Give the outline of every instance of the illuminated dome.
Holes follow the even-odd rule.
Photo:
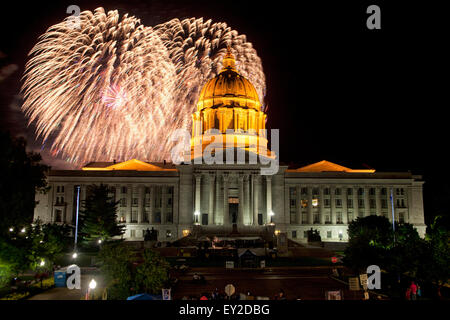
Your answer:
[[[207,82],[201,91],[197,105],[197,110],[193,114],[191,146],[192,157],[197,157],[196,150],[202,152],[208,146],[214,147],[216,151],[232,147],[242,149],[247,152],[261,155],[265,157],[274,157],[271,151],[267,149],[266,114],[262,111],[257,92],[249,80],[239,74],[235,68],[235,59],[229,47],[223,61],[223,68],[217,76]],[[225,134],[226,138],[214,137],[217,133]]]
[[[235,68],[235,59],[229,47],[228,51],[223,60],[223,68],[217,76],[209,80],[204,86],[200,94],[197,106],[197,110],[199,111],[205,108],[213,108],[223,106],[236,107],[251,108],[259,111],[261,106],[256,89],[254,87],[249,80],[239,74]]]

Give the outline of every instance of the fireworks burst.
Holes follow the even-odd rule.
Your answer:
[[[49,28],[30,52],[31,57],[26,66],[23,89],[25,98],[22,108],[31,122],[36,121],[37,135],[47,140],[51,134],[55,136],[51,149],[53,155],[60,155],[79,165],[92,161],[127,160],[133,158],[151,161],[160,161],[169,157],[173,142],[168,141],[172,132],[178,128],[190,128],[192,115],[202,85],[221,70],[221,59],[225,53],[227,44],[232,46],[240,73],[252,82],[263,101],[265,86],[265,79],[260,59],[244,35],[240,35],[224,23],[214,23],[200,19],[172,20],[153,28],[143,26],[137,18],[124,15],[121,19],[117,11],[105,12],[101,7],[92,12],[86,10],[80,14],[80,28],[75,28],[66,20]]]

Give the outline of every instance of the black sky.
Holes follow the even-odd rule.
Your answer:
[[[100,6],[139,17],[144,25],[155,25],[173,18],[202,17],[225,22],[240,33],[246,34],[248,41],[252,42],[262,60],[267,82],[268,127],[280,129],[281,161],[302,164],[325,159],[354,167],[370,166],[380,171],[407,170],[423,175],[429,185],[430,199],[448,178],[447,157],[449,130],[448,117],[445,112],[448,107],[448,31],[446,11],[436,3],[403,1],[326,1],[176,1],[172,0],[144,1],[71,1],[45,2],[41,1],[31,2],[26,5],[19,1],[2,10],[0,52],[4,53],[0,61],[0,67],[15,64],[19,68],[0,84],[0,126],[15,133],[26,135],[32,149],[39,150],[40,142],[35,142],[32,129],[26,129],[25,119],[18,109],[22,100],[19,96],[20,80],[28,52],[47,27],[64,19],[68,5],[76,4],[83,10],[92,10]],[[382,30],[367,30],[366,25],[366,7],[374,3],[381,7]],[[52,166],[65,166],[62,162],[53,160]]]

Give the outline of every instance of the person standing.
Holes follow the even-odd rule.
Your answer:
[[[411,300],[417,300],[417,285],[413,282],[415,281],[411,281],[410,289],[411,291]]]
[[[406,297],[405,295],[406,300],[411,300],[411,289],[409,286],[406,290]]]

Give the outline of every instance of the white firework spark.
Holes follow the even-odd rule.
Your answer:
[[[37,134],[47,141],[50,135],[55,136],[51,150],[54,155],[59,154],[80,166],[89,161],[127,160],[133,158],[151,161],[160,161],[169,157],[173,142],[169,141],[172,131],[181,128],[188,128],[191,124],[191,115],[195,107],[201,87],[208,79],[216,75],[221,68],[222,57],[225,53],[227,45],[231,45],[235,55],[239,72],[253,83],[262,101],[264,96],[265,80],[260,59],[250,43],[246,42],[246,38],[230,28],[224,23],[214,23],[200,19],[173,20],[153,28],[143,26],[137,18],[124,15],[121,19],[117,11],[105,12],[101,7],[92,12],[86,10],[80,14],[81,29],[73,28],[66,20],[49,28],[30,52],[31,57],[26,66],[23,89],[25,99],[22,108],[31,122],[36,122]]]

